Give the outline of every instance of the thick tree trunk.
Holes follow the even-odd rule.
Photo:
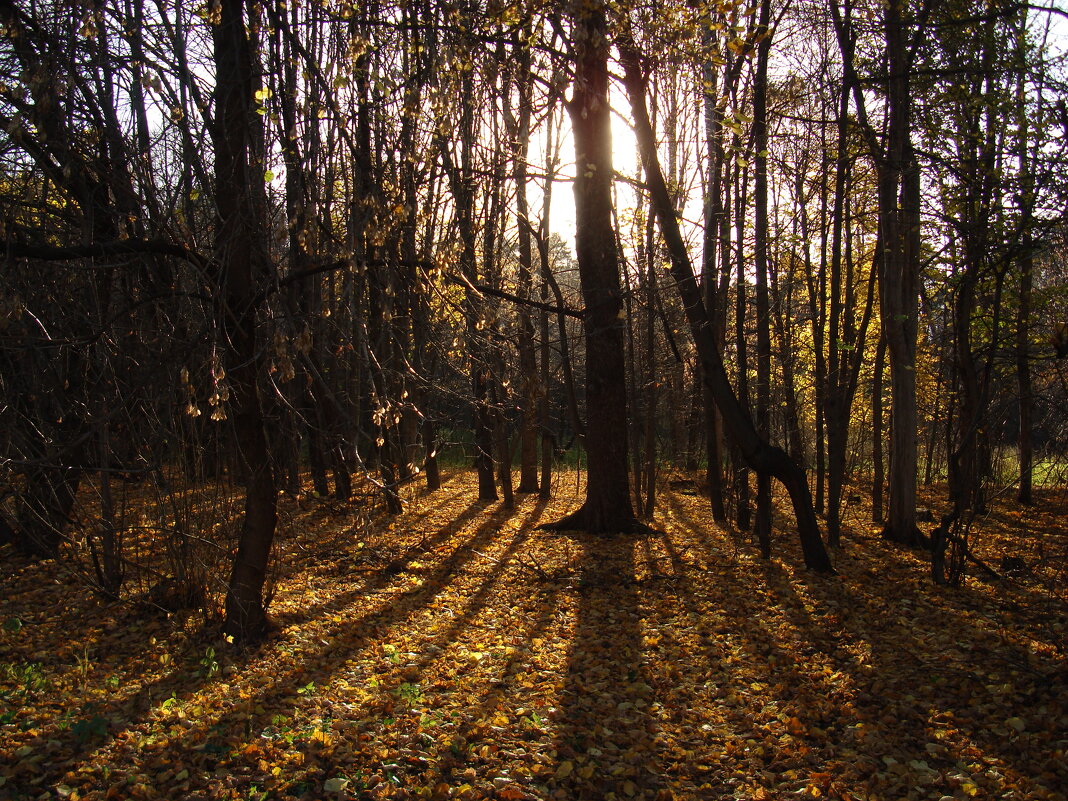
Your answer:
[[[574,186],[576,217],[576,246],[585,314],[583,319],[586,348],[587,378],[586,392],[588,472],[585,503],[579,509],[550,526],[556,529],[577,529],[607,534],[634,530],[637,525],[629,492],[627,407],[621,293],[618,260],[612,217],[612,188],[613,174],[610,123],[607,26],[603,2],[576,12],[573,32],[576,57],[576,71],[572,98],[568,104],[574,134],[577,170]]]
[[[262,184],[262,166],[251,163],[257,149],[253,140],[253,54],[246,32],[243,0],[221,0],[219,23],[212,27],[216,72],[216,103],[212,137],[215,154],[216,199],[219,221],[216,249],[217,270],[225,292],[222,314],[223,343],[228,343],[229,380],[238,465],[245,478],[244,516],[225,603],[227,633],[244,640],[262,635],[267,625],[262,593],[276,526],[276,492],[257,384],[263,356],[256,337],[256,307],[252,301],[257,274],[267,272],[266,231],[255,196],[254,180]]]

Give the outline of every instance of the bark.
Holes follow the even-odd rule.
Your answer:
[[[936,583],[958,584],[963,577],[971,518],[985,508],[983,486],[988,473],[985,414],[989,389],[990,371],[981,369],[973,336],[973,324],[980,300],[980,283],[990,267],[991,231],[991,209],[994,204],[994,170],[996,163],[996,118],[992,108],[995,80],[992,76],[995,54],[992,25],[983,32],[979,75],[973,79],[972,92],[987,105],[986,111],[965,116],[956,130],[957,150],[963,156],[957,225],[962,241],[962,262],[955,283],[956,291],[953,313],[954,361],[958,378],[959,416],[954,448],[949,456],[949,493],[952,506],[932,535],[932,577]],[[993,321],[988,359],[990,365],[997,345],[998,309],[1003,272],[998,275],[991,317]]]
[[[720,246],[721,225],[727,222],[723,198],[723,165],[724,161],[722,111],[717,104],[718,74],[709,51],[703,66],[703,76],[706,88],[703,94],[706,154],[711,174],[708,184],[705,205],[702,263],[702,287],[704,300],[713,324],[718,349],[721,354],[726,316],[725,299],[718,291],[716,256]],[[721,526],[727,522],[724,494],[722,445],[722,423],[711,393],[703,389],[702,394],[705,427],[706,477],[713,520]],[[710,51],[713,42],[712,31],[704,28],[705,48]]]
[[[736,163],[734,192],[736,239],[737,244],[735,298],[735,346],[738,402],[748,417],[752,411],[749,384],[748,340],[746,331],[747,313],[747,280],[743,254],[744,230],[746,218],[744,206],[748,180],[747,171]],[[735,438],[732,451],[734,492],[736,508],[736,526],[743,531],[748,531],[752,524],[752,515],[749,468],[747,461]],[[708,385],[709,377],[702,376]],[[722,409],[716,402],[722,416]]]
[[[518,31],[515,44],[518,51],[517,86],[519,107],[517,132],[513,156],[517,214],[519,221],[518,240],[519,296],[525,299],[529,298],[533,287],[531,233],[527,195],[527,164],[530,138],[532,85],[530,47],[520,43]],[[529,307],[519,306],[518,350],[520,378],[521,412],[520,453],[520,478],[517,491],[521,493],[537,492],[539,488],[537,457],[538,425],[538,402],[544,388],[540,386],[535,348],[533,315]]]
[[[641,515],[646,519],[652,519],[655,510],[656,498],[657,459],[656,442],[656,419],[658,392],[660,381],[656,356],[655,316],[656,286],[655,260],[652,256],[653,237],[650,224],[650,234],[646,239],[648,249],[644,284],[646,305],[645,346],[647,366],[644,397],[645,415],[643,436],[644,464],[644,501],[641,507]]]
[[[554,449],[551,424],[550,373],[550,332],[548,311],[546,306],[549,290],[552,274],[548,245],[548,237],[552,190],[557,162],[557,155],[554,144],[556,134],[554,109],[550,108],[547,129],[550,133],[545,162],[547,166],[544,188],[540,232],[537,241],[539,252],[541,309],[539,318],[540,356],[539,374],[541,391],[538,406],[538,420],[541,432],[540,443],[540,468],[539,499],[547,501],[551,496]],[[561,351],[566,345],[566,334],[562,313],[558,318],[561,335]],[[562,308],[562,299],[557,291],[557,309]]]
[[[804,449],[800,409],[797,393],[796,366],[793,337],[788,318],[789,312],[794,306],[792,294],[793,278],[792,272],[787,278],[788,286],[784,292],[778,269],[774,269],[775,260],[769,263],[769,287],[772,304],[772,321],[775,326],[778,348],[778,359],[782,373],[782,389],[785,404],[784,419],[789,456],[799,465],[804,464]]]
[[[1034,401],[1030,359],[1030,322],[1034,266],[1034,242],[1031,232],[1034,191],[1031,160],[1028,145],[1029,119],[1026,104],[1020,104],[1018,118],[1016,150],[1020,172],[1020,194],[1019,201],[1024,213],[1022,224],[1025,229],[1021,241],[1022,252],[1019,258],[1020,280],[1016,325],[1016,366],[1019,424],[1018,438],[1019,482],[1017,502],[1030,505],[1033,501],[1033,415]],[[1018,97],[1026,96],[1026,51],[1028,18],[1025,11],[1021,16],[1017,42],[1017,58],[1020,65],[1016,86]]]
[[[539,330],[541,340],[539,374],[543,391],[539,399],[538,418],[541,432],[540,443],[540,460],[539,499],[548,500],[551,496],[553,465],[553,438],[551,432],[551,402],[549,393],[550,379],[550,367],[549,316],[546,310],[542,308],[539,318]],[[541,299],[544,304],[548,297],[548,282],[543,278],[541,282]]]
[[[911,140],[912,100],[910,81],[913,60],[924,34],[925,18],[916,20],[910,37],[904,13],[904,0],[891,0],[883,7],[883,30],[886,42],[887,80],[885,133],[882,140],[868,121],[864,93],[854,65],[855,40],[849,17],[844,20],[836,3],[831,8],[848,83],[853,93],[859,123],[878,175],[878,200],[881,240],[879,287],[882,329],[888,348],[892,399],[891,413],[890,484],[888,517],[883,533],[887,539],[914,547],[924,540],[916,524],[917,444],[917,409],[915,363],[917,345],[920,247],[920,170]]]
[[[843,88],[837,113],[837,144],[835,186],[833,201],[829,291],[830,295],[829,326],[825,403],[824,410],[827,441],[827,499],[826,516],[829,545],[836,548],[840,543],[841,499],[844,481],[850,405],[850,398],[843,397],[842,389],[843,345],[842,320],[844,311],[842,302],[843,290],[842,268],[843,252],[843,229],[848,172],[847,129],[848,91]]]
[[[771,367],[770,309],[768,293],[768,249],[767,102],[768,60],[772,37],[768,29],[770,18],[770,0],[762,0],[760,7],[759,28],[762,35],[757,50],[757,59],[753,88],[754,121],[753,125],[754,147],[757,152],[755,163],[755,210],[754,229],[756,282],[755,293],[757,324],[757,431],[763,441],[770,441]],[[772,521],[771,475],[758,472],[755,532],[763,558],[770,558]]]
[[[878,342],[872,388],[872,457],[873,461],[872,508],[871,521],[878,523],[883,522],[884,488],[885,483],[883,445],[883,382],[886,352],[885,339],[880,335]]]
[[[1024,241],[1024,253],[1020,260],[1020,290],[1016,326],[1016,371],[1018,391],[1019,425],[1018,437],[1019,483],[1017,501],[1022,504],[1033,504],[1033,441],[1032,437],[1033,395],[1029,353],[1029,334],[1028,323],[1031,312],[1031,298],[1033,267],[1032,243]]]
[[[815,421],[814,441],[815,461],[815,506],[821,512],[825,510],[826,458],[825,410],[826,375],[825,334],[826,303],[825,282],[826,270],[825,259],[821,258],[818,273],[813,268],[809,247],[802,245],[801,249],[803,256],[806,287],[808,291],[810,328],[815,359],[814,389],[815,401],[814,417]],[[795,181],[795,192],[800,211],[799,218],[802,243],[807,243],[811,236],[807,211],[803,171],[799,169]],[[823,213],[823,204],[821,200],[821,218]]]
[[[243,0],[221,0],[219,23],[212,28],[216,74],[216,113],[211,133],[214,147],[218,230],[216,246],[216,265],[225,296],[222,312],[223,343],[227,343],[235,445],[240,469],[246,477],[244,515],[225,602],[225,631],[241,640],[255,638],[265,631],[267,619],[262,595],[276,526],[276,492],[257,384],[263,357],[256,332],[254,297],[256,278],[267,271],[266,229],[254,197],[254,182],[258,182],[262,192],[262,167],[251,160],[256,148],[253,138],[253,52],[246,32]]]
[[[631,531],[637,528],[629,491],[627,410],[620,277],[612,215],[612,185],[613,175],[610,124],[607,21],[603,2],[576,11],[573,33],[576,60],[572,99],[567,104],[574,135],[577,170],[574,186],[576,219],[576,246],[585,314],[583,319],[586,348],[587,376],[586,394],[588,471],[585,502],[580,508],[550,526],[556,529],[577,529],[606,534]]]

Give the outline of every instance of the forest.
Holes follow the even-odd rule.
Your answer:
[[[1060,799],[1068,780],[1068,11],[1018,0],[403,0],[0,0],[0,797],[16,799],[848,799]]]

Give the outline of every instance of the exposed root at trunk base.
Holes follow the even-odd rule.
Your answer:
[[[911,532],[904,534],[894,529],[887,523],[881,533],[882,538],[895,543],[906,547],[926,550],[930,548],[930,538],[917,527],[913,527]]]
[[[608,537],[621,534],[626,535],[660,535],[657,530],[633,517],[629,520],[614,521],[606,520],[591,520],[587,508],[584,506],[556,521],[539,525],[536,529],[555,532],[572,531],[580,531],[585,533],[602,535]]]

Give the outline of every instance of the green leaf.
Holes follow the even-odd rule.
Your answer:
[[[267,170],[264,174],[264,182],[270,182],[275,178],[275,174],[273,170]]]
[[[3,630],[14,633],[20,631],[23,626],[22,621],[17,617],[9,617],[3,624]]]

